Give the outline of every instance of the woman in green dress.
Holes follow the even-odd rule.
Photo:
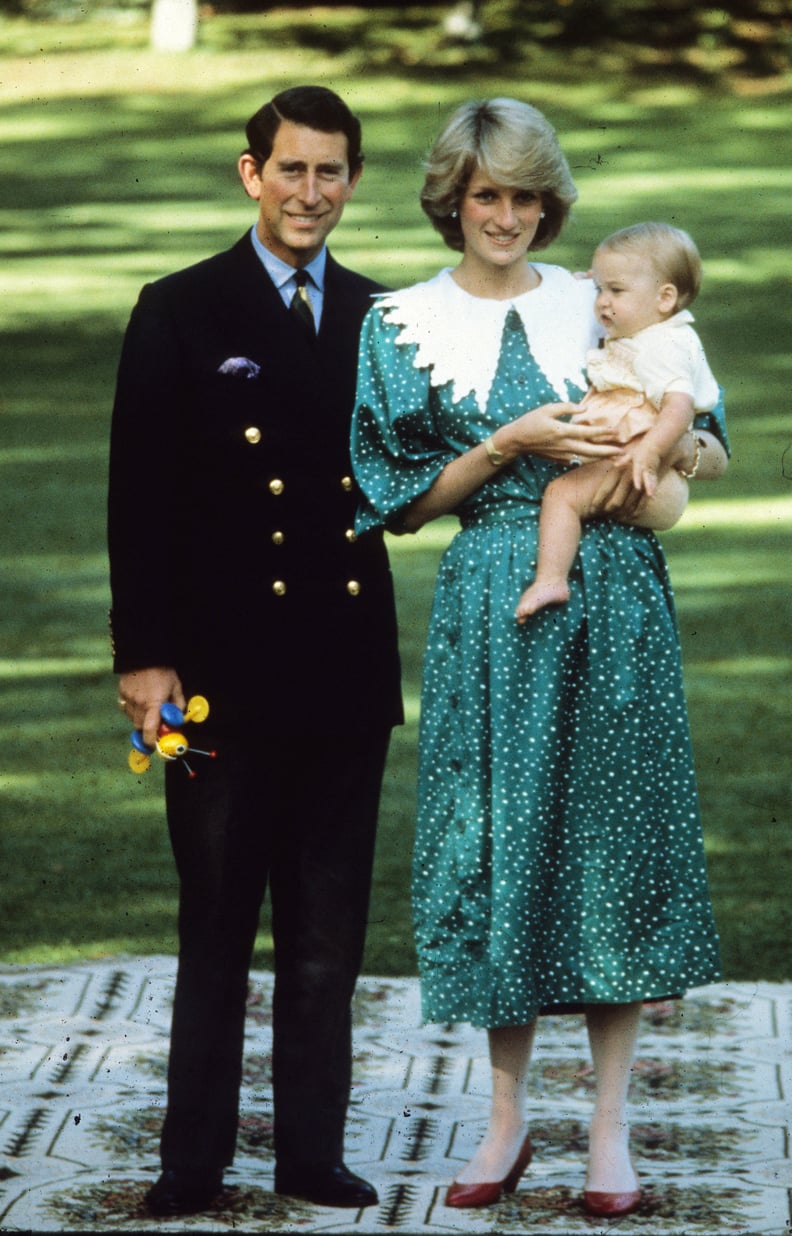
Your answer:
[[[593,285],[556,266],[527,260],[559,234],[577,194],[553,130],[541,113],[519,101],[500,99],[465,105],[449,120],[430,153],[421,205],[461,261],[425,283],[380,298],[364,322],[352,446],[355,470],[365,498],[358,525],[413,533],[429,520],[453,511],[462,523],[440,566],[424,664],[413,902],[425,1021],[467,1021],[488,1029],[493,1089],[489,1126],[483,1142],[447,1192],[449,1206],[485,1206],[515,1187],[532,1154],[525,1120],[526,1074],[538,1014],[584,1009],[597,1082],[584,1201],[589,1214],[617,1215],[637,1207],[641,1194],[628,1149],[627,1092],[642,1001],[665,998],[719,978],[718,946],[709,899],[672,597],[663,554],[653,533],[627,524],[641,499],[632,487],[629,450],[608,445],[605,434],[566,419],[585,391],[584,354],[597,340]],[[583,460],[609,457],[614,465],[598,501],[603,517],[586,524],[566,606],[542,610],[521,627],[514,618],[517,601],[534,568],[541,493],[553,476]],[[680,441],[663,465],[714,478],[726,469],[725,434],[720,406]]]

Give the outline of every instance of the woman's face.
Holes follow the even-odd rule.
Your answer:
[[[542,200],[539,191],[505,186],[492,181],[483,171],[477,169],[471,177],[459,207],[459,220],[464,240],[464,255],[492,267],[507,268],[523,260],[534,239],[542,211]]]

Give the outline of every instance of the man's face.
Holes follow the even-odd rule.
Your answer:
[[[305,266],[319,253],[329,234],[338,222],[360,176],[360,171],[349,177],[347,138],[342,132],[325,133],[284,119],[277,131],[270,157],[259,171],[250,155],[243,155],[239,162],[239,171],[248,195],[259,202],[257,234],[262,243],[276,256],[294,267]]]

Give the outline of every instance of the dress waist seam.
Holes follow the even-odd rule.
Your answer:
[[[460,525],[463,530],[473,527],[512,522],[532,522],[537,519],[540,508],[540,503],[527,500],[518,504],[501,506],[481,512],[459,512]]]

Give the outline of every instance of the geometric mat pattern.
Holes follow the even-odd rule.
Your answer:
[[[645,1191],[641,1210],[616,1222],[586,1217],[580,1200],[593,1084],[582,1017],[568,1016],[541,1019],[529,1086],[534,1159],[517,1192],[486,1211],[451,1211],[443,1205],[444,1190],[478,1142],[486,1123],[489,1087],[485,1034],[463,1025],[421,1026],[417,980],[362,978],[355,1000],[355,1072],[345,1161],[378,1187],[380,1204],[357,1212],[318,1207],[272,1194],[271,975],[251,974],[241,1117],[236,1160],[225,1176],[225,1190],[210,1212],[161,1222],[147,1215],[142,1199],[158,1173],[158,1138],[164,1111],[168,1040],[175,961],[172,957],[118,958],[56,968],[6,967],[0,969],[0,1230],[10,1232],[123,1231],[361,1233],[529,1233],[533,1236],[592,1236],[618,1230],[619,1236],[789,1236],[792,1181],[792,986],[764,983],[721,984],[699,989],[681,1001],[647,1006],[631,1088],[632,1149]]]

